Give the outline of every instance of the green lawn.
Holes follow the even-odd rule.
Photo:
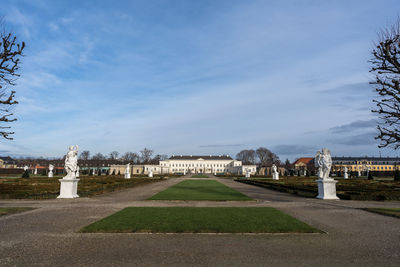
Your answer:
[[[380,214],[395,217],[400,218],[400,208],[365,208],[364,210]]]
[[[31,210],[35,208],[25,207],[5,207],[1,208],[0,206],[0,216],[7,215],[11,214],[18,213]]]
[[[203,174],[196,174],[191,176],[193,178],[208,178],[208,176]]]
[[[252,199],[241,193],[218,182],[214,180],[185,180],[149,198],[149,200],[197,200],[224,201],[247,201]]]
[[[122,232],[126,233],[131,232],[174,233],[315,233],[320,231],[276,209],[268,207],[212,207],[208,208],[188,207],[128,207],[112,215],[83,228],[80,232],[106,232],[111,233]]]

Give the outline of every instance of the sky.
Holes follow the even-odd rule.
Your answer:
[[[137,152],[145,147],[153,149],[155,153],[173,155],[235,155],[241,150],[264,146],[275,152],[282,160],[314,155],[321,147],[328,147],[334,156],[397,156],[398,152],[391,149],[378,149],[375,115],[370,111],[374,106],[371,100],[377,97],[369,83],[374,77],[369,73],[371,54],[378,32],[393,23],[399,15],[400,0],[306,1],[174,0],[112,1],[2,0],[0,11],[9,30],[26,43],[20,72],[21,76],[14,89],[19,103],[14,110],[17,121],[12,123],[14,141],[0,140],[0,155],[60,157],[66,153],[69,145],[78,144],[80,149],[107,154],[112,151]]]

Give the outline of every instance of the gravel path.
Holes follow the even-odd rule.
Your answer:
[[[326,201],[301,197],[240,183],[228,179],[214,178],[223,183],[257,200],[255,201],[232,201],[225,202],[199,201],[145,201],[151,196],[185,179],[191,179],[187,177],[167,180],[90,198],[43,200],[0,200],[0,207],[15,206],[36,207],[37,209],[23,213],[0,217],[0,266],[67,266],[72,265],[83,266],[106,265],[151,266],[293,266],[327,265],[332,266],[400,266],[400,219],[366,212],[358,209],[362,207],[400,207],[400,202],[344,201]],[[326,234],[82,234],[77,232],[83,227],[128,206],[194,206],[198,207],[237,206],[266,206],[275,207],[307,223],[326,232]]]

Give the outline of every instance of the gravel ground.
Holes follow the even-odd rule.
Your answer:
[[[171,201],[146,201],[147,198],[181,181],[186,178],[174,178],[168,180],[89,198],[44,200],[0,200],[0,207],[36,207],[37,209],[27,212],[0,217],[0,266],[93,266],[97,265],[140,266],[306,266],[314,265],[333,266],[400,266],[400,219],[367,212],[359,209],[365,207],[400,207],[400,202],[344,201],[328,201],[300,197],[240,183],[227,179],[215,179],[257,200],[248,202],[236,201],[223,202]],[[325,232],[325,234],[82,234],[77,232],[83,227],[128,206],[196,206],[200,207],[235,206],[266,206],[275,207]]]

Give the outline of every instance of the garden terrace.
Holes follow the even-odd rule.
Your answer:
[[[15,179],[0,178],[0,199],[48,199],[55,198],[59,195],[60,187],[60,183],[57,178],[38,177],[23,179],[25,178],[19,178]],[[115,176],[87,176],[83,177],[80,177],[78,188],[78,195],[81,197],[86,197],[114,191],[126,188],[129,188],[144,184],[156,182],[163,180],[160,178],[138,178],[126,179]]]
[[[340,179],[336,185],[337,196],[341,199],[352,200],[377,200],[381,201],[386,200],[400,200],[400,181],[379,181],[355,179]],[[306,197],[316,197],[318,193],[318,189],[316,181],[316,178],[302,178],[286,177],[276,181],[265,179],[249,178],[251,179],[241,178],[235,180],[235,181],[267,188],[275,190],[294,194]]]

